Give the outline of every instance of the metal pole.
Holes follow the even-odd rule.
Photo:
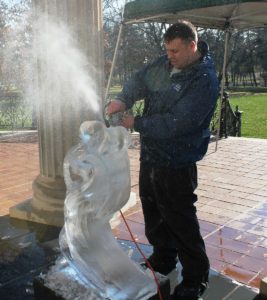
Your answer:
[[[121,36],[124,24],[122,22],[119,29],[119,31],[116,44],[114,53],[112,63],[111,70],[109,76],[107,85],[105,95],[105,104],[107,103],[107,99],[109,91],[112,78],[113,77],[114,69],[116,62],[118,54],[119,42],[120,44]],[[123,6],[122,17],[122,21],[123,19],[124,12],[124,8]],[[105,108],[105,105],[104,106]]]
[[[220,95],[219,108],[219,125],[216,136],[216,140],[215,153],[217,150],[218,146],[218,142],[220,134],[221,124],[220,125],[221,115],[222,105],[223,95],[225,84],[225,78],[226,68],[228,49],[229,38],[230,34],[229,29],[226,29],[225,35],[225,39],[224,56],[223,67],[222,74],[222,78]]]

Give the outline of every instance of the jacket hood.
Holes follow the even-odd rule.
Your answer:
[[[211,52],[207,52],[204,56],[200,57],[200,59],[191,65],[184,69],[179,73],[177,74],[182,74],[184,75],[193,71],[195,72],[195,71],[207,69],[214,69],[214,62],[210,53]],[[160,58],[165,61],[166,67],[167,68],[170,73],[173,67],[170,62],[167,56],[168,55],[164,55]]]

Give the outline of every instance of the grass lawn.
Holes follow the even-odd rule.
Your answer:
[[[242,118],[241,136],[246,137],[263,138],[267,139],[267,93],[262,94],[250,94],[237,96],[235,95],[230,96],[230,103],[234,111],[236,106],[237,104],[240,111],[243,111]]]

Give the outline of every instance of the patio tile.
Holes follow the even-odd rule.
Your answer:
[[[235,265],[241,268],[246,270],[256,272],[254,273],[261,272],[266,273],[267,269],[267,263],[263,264],[262,260],[257,258],[245,255],[244,256],[234,262]]]
[[[261,281],[263,279],[267,276],[263,274],[259,274],[257,275],[248,282],[248,285],[252,287],[256,287],[256,288],[260,287]],[[257,299],[260,300],[266,300],[263,298],[259,298]],[[256,298],[252,298],[255,300],[258,298]]]
[[[232,219],[223,216],[217,215],[212,214],[200,211],[198,211],[197,214],[199,219],[202,220],[208,221],[215,224],[219,225],[223,225],[231,220]]]
[[[149,245],[149,243],[145,235],[138,235],[136,239],[137,244],[138,243],[145,244]]]
[[[236,177],[232,182],[232,184],[240,186],[247,186],[247,184],[251,183],[251,179],[249,178],[243,177],[245,176],[239,176],[241,175],[245,175],[243,174],[237,173],[233,175]]]
[[[266,195],[260,195],[256,193],[258,193],[261,191],[255,191],[255,194],[251,194],[246,197],[246,199],[252,200],[258,202],[262,202],[266,201],[267,196],[267,192],[266,190]]]
[[[247,284],[257,276],[257,273],[247,270],[241,268],[233,265],[227,265],[222,271],[221,273],[235,279],[240,282],[246,284]]]
[[[240,213],[247,211],[248,208],[246,206],[233,203],[232,203],[225,201],[219,201],[217,200],[209,204],[215,207],[220,208],[231,210],[235,212],[242,212]]]
[[[235,189],[236,190],[233,190],[230,194],[230,196],[241,198],[246,198],[251,194],[243,192],[242,192]]]
[[[263,188],[261,189],[259,189],[255,191],[255,195],[265,196],[263,197],[267,198],[267,189]]]
[[[248,232],[259,236],[267,238],[267,228],[262,226],[254,226],[254,227],[248,230]]]
[[[206,238],[205,241],[208,244],[210,244],[218,247],[234,251],[239,253],[244,254],[248,253],[253,247],[252,245],[244,243],[238,241],[225,238],[216,233],[214,233],[214,234]]]
[[[228,263],[224,261],[220,260],[217,259],[211,256],[209,258],[210,264],[214,270],[215,270],[220,273],[221,272],[226,268],[227,265],[228,267]]]
[[[267,170],[267,144],[265,140],[234,138],[228,138],[219,142],[218,152],[214,153],[214,144],[210,144],[209,153],[204,159],[198,163],[199,175],[199,185],[197,192],[199,199],[197,205],[201,231],[205,239],[212,267],[229,275],[234,279],[243,282],[248,283],[252,286],[259,286],[259,279],[267,275],[267,271],[260,271],[261,265],[266,264],[267,239],[265,235],[267,224],[266,208],[264,204],[267,197],[267,184],[266,180]],[[32,182],[39,173],[38,150],[37,144],[24,143],[6,143],[0,142],[0,174],[1,178],[0,187],[0,213],[8,213],[10,203],[18,203],[32,196],[31,186]],[[137,205],[125,213],[127,219],[136,240],[140,243],[148,243],[144,233],[144,223],[141,205],[139,199],[138,182],[139,178],[139,149],[134,136],[133,148],[129,149],[132,183],[131,181],[132,191],[136,193],[138,201]],[[126,226],[122,222],[112,231],[121,239],[131,240]],[[238,292],[238,288],[235,292],[230,290],[233,295]],[[218,299],[216,294],[215,298],[207,298],[212,300]],[[230,295],[227,299],[231,300]]]
[[[197,213],[199,219],[202,220],[208,221],[215,224],[219,225],[223,225],[231,220],[230,218],[224,216],[212,214],[212,213],[207,212],[199,210]]]
[[[225,183],[229,184],[233,182],[233,180],[237,179],[235,178],[237,177],[233,175],[229,175],[226,177],[219,176],[213,181],[222,182],[220,183]]]
[[[237,187],[231,184],[223,183],[216,181],[215,180],[211,182],[206,182],[208,181],[204,180],[203,181],[205,184],[207,190],[210,186],[212,186],[219,187],[225,189],[226,191],[227,189],[229,193],[230,191],[235,189]],[[202,187],[202,182],[201,180],[200,183],[200,187]]]
[[[210,204],[210,203],[201,207],[199,210],[205,212],[210,213],[216,215],[220,215],[218,216],[225,217],[230,219],[234,219],[237,215],[237,212],[235,212],[229,209],[224,209],[220,207],[221,208],[216,207],[212,205],[211,204],[213,204],[213,202]]]
[[[259,246],[267,248],[267,239],[263,239],[265,240],[259,242],[258,244]]]
[[[254,209],[256,210],[252,210],[250,213],[259,217],[266,218],[267,218],[267,211],[264,209]]]
[[[119,227],[116,227],[116,228],[112,230],[114,237],[118,239],[129,240],[131,240],[131,237],[129,233],[126,229],[127,228],[123,228],[123,229]],[[135,237],[136,239],[136,236]]]
[[[248,231],[254,227],[254,225],[253,224],[237,221],[232,221],[229,226],[232,226],[230,227],[241,231]]]
[[[261,177],[261,175],[253,173],[246,173],[244,176],[248,178],[250,178],[257,179]]]
[[[238,236],[235,239],[244,243],[246,243],[254,245],[259,243],[259,242],[264,240],[264,237],[251,233],[244,232],[242,233]]]
[[[256,169],[252,171],[251,172],[251,173],[261,175],[262,176],[266,174],[266,169],[258,169],[260,168]]]
[[[248,185],[245,186],[241,185],[236,185],[235,188],[236,191],[243,193],[249,194],[249,195],[254,193],[257,189],[258,188],[253,187],[255,188],[248,187]]]
[[[220,273],[220,271],[221,273],[223,269],[224,270],[228,264],[228,263],[225,262],[217,259],[214,257],[210,256],[209,258],[210,264],[214,270],[215,270]]]
[[[140,209],[135,212],[129,214],[129,212],[127,212],[126,211],[125,216],[127,219],[128,220],[138,223],[144,224],[144,219],[143,214],[141,209]]]
[[[230,250],[224,248],[220,248],[209,244],[207,244],[206,247],[209,258],[214,258],[219,261],[221,261],[227,264],[234,264],[239,258],[240,260],[243,255],[243,254]]]
[[[199,220],[200,227],[204,230],[208,232],[212,232],[217,229],[218,229],[219,226],[215,224],[202,220]]]
[[[257,224],[261,223],[261,221],[264,220],[260,217],[257,217],[253,215],[248,213],[249,214],[242,215],[238,217],[238,220],[249,223],[254,224],[254,225]]]
[[[267,218],[260,218],[260,219],[257,224],[262,226],[267,227]]]
[[[200,194],[202,193],[197,192],[198,196],[198,199],[197,203],[195,203],[196,206],[200,204],[203,205],[203,204],[207,204],[215,200],[212,199],[201,195]]]
[[[253,208],[258,205],[258,202],[256,201],[246,199],[242,198],[235,197],[231,195],[230,195],[224,199],[224,201],[229,202],[234,204],[238,204],[248,208]]]
[[[260,246],[259,243],[253,248],[255,249],[253,249],[246,254],[249,256],[251,256],[262,260],[262,262],[267,264],[267,247]]]
[[[218,234],[223,237],[230,239],[234,239],[238,236],[240,235],[241,231],[230,227],[225,226],[221,228],[220,228],[217,233]]]
[[[206,236],[211,232],[204,230],[204,229],[200,227],[200,232],[202,236],[202,237]]]

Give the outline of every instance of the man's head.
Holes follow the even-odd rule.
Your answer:
[[[172,65],[178,69],[183,69],[185,68],[199,58],[199,54],[197,51],[197,46],[198,38],[196,29],[190,22],[184,21],[179,21],[168,28],[164,36],[165,47],[166,47],[168,57]]]

